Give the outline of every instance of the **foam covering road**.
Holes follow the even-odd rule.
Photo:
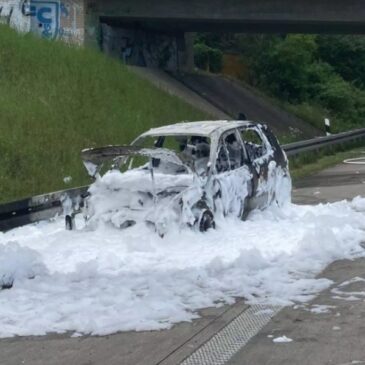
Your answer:
[[[359,259],[352,261],[339,261],[331,264],[320,276],[332,280],[333,284],[316,298],[300,306],[284,308],[255,336],[229,360],[228,364],[339,364],[359,364],[365,361],[365,333],[363,321],[365,317],[365,259]],[[124,332],[106,336],[92,336],[70,337],[70,333],[49,335],[37,337],[33,336],[5,338],[0,340],[0,364],[5,365],[26,364],[30,365],[51,364],[103,365],[123,364],[128,365],[179,364],[219,333],[234,320],[247,311],[250,306],[240,299],[234,304],[200,310],[200,318],[187,322],[176,324],[172,328],[158,331]],[[350,199],[358,195],[365,196],[365,166],[361,165],[341,164],[309,178],[302,179],[293,189],[293,201],[299,204],[312,204],[337,201],[345,198]],[[293,342],[273,342],[273,340],[284,336]]]

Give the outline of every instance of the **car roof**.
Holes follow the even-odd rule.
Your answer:
[[[253,125],[253,123],[248,121],[234,121],[221,120],[217,121],[209,121],[187,122],[183,122],[151,129],[140,136],[141,137],[153,136],[176,135],[197,135],[201,136],[210,137],[214,134],[220,134],[232,129],[247,126]]]

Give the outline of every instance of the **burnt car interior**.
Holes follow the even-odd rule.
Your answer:
[[[94,157],[86,156],[89,160],[103,167],[103,159],[111,159],[113,163],[111,167],[124,171],[137,168],[142,169],[151,169],[163,174],[189,174],[193,171],[200,176],[206,176],[212,163],[214,172],[221,173],[231,171],[246,165],[261,165],[260,159],[268,153],[268,147],[266,139],[255,126],[243,127],[229,130],[222,134],[214,147],[215,151],[212,151],[212,143],[209,137],[200,135],[175,135],[145,136],[136,140],[134,144],[129,147],[121,147],[121,151],[116,147],[108,147],[83,153],[88,155],[91,153]],[[171,152],[175,157],[171,158]],[[97,170],[101,173],[101,167]],[[95,155],[98,160],[95,162]]]
[[[254,161],[256,159],[261,157],[266,154],[266,145],[255,129],[251,128],[246,128],[240,130],[242,140],[244,144],[248,156],[250,160],[250,161]]]
[[[252,163],[257,159],[264,156],[267,152],[266,144],[254,128],[245,128],[240,130],[239,131],[240,137],[238,137],[236,131],[232,132],[232,131],[223,136],[216,161],[216,169],[218,173],[224,172],[236,169],[248,163]]]
[[[266,144],[254,127],[230,131],[223,135],[219,144],[215,167],[217,172],[220,173],[237,169],[245,164],[252,163],[259,158],[264,156],[267,152],[267,148]],[[210,157],[211,145],[209,138],[197,135],[183,135],[173,136],[165,135],[167,136],[147,137],[139,141],[138,145],[147,148],[165,148],[173,151],[181,158],[184,163],[199,175],[202,176],[207,173]],[[152,162],[153,167],[161,173],[174,174],[189,173],[188,169],[182,165],[177,166],[170,162],[154,158]],[[139,159],[132,158],[129,168],[136,167],[146,167],[146,160],[143,164]]]
[[[219,149],[216,162],[216,169],[218,173],[224,172],[238,168],[242,166],[245,160],[245,153],[241,142],[237,138],[236,131],[234,132],[229,132],[229,134],[224,136],[223,137],[222,143]]]
[[[208,137],[194,135],[190,136],[170,136],[148,137],[145,138],[138,143],[139,146],[147,148],[166,148],[176,153],[188,167],[195,171],[200,175],[206,174],[210,155],[210,141]],[[183,173],[188,173],[189,171],[183,166],[177,166],[168,161],[154,158],[152,161],[153,167],[158,171],[162,173],[178,174]],[[137,167],[133,161],[131,167]]]

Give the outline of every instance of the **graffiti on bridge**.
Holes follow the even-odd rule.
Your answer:
[[[59,32],[60,22],[59,3],[57,2],[33,0],[29,2],[24,2],[22,6],[22,12],[24,16],[29,16],[31,19],[31,31],[37,33],[43,37],[49,39],[53,39],[57,38]]]
[[[57,0],[0,0],[0,21],[3,17],[2,21],[20,30],[27,31],[31,31],[39,35],[44,38],[51,39],[60,38],[71,41],[82,41],[82,36],[81,32],[82,26],[78,20],[78,16],[82,11],[82,7],[78,1],[68,0],[61,1]]]
[[[13,14],[13,7],[11,3],[3,1],[0,1],[0,23],[4,23],[9,25]]]

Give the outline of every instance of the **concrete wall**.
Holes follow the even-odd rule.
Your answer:
[[[157,68],[161,68],[169,70],[176,70],[179,66],[179,38],[183,38],[183,34],[179,35],[171,34],[160,32],[145,31],[141,29],[133,29],[114,27],[105,23],[101,23],[101,47],[104,53],[122,59],[126,64],[138,66]]]
[[[84,34],[85,25],[84,8],[84,0],[55,0],[51,1],[35,0],[26,1],[24,0],[0,0],[0,21],[9,25],[20,31],[25,32],[31,31],[47,39],[61,39],[67,42],[79,44],[83,44],[85,39]]]
[[[158,68],[166,70],[174,71],[178,69],[182,70],[192,69],[194,61],[193,58],[193,39],[189,33],[177,32],[167,32],[152,30],[146,30],[138,28],[125,28],[101,22],[101,30],[100,45],[103,52],[107,54],[123,60],[124,64],[153,68]],[[191,49],[191,53],[187,52]]]

